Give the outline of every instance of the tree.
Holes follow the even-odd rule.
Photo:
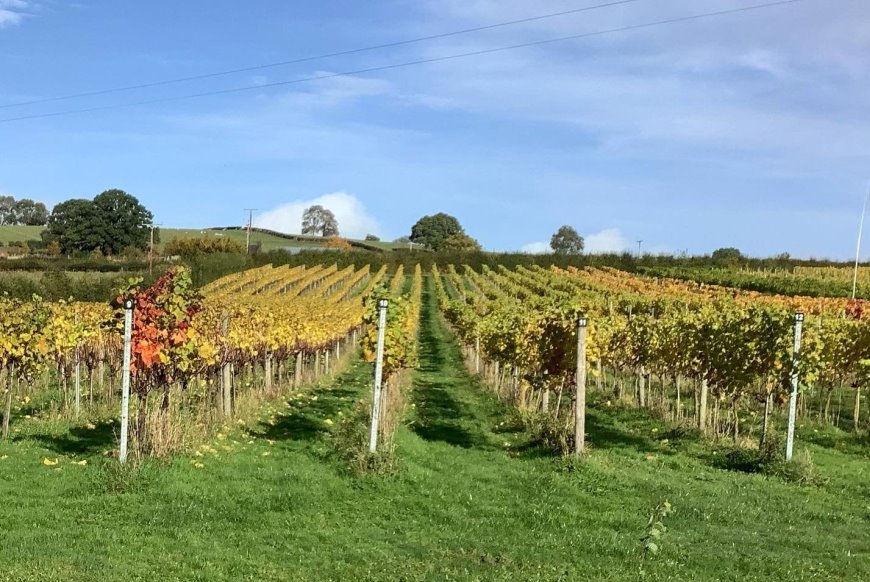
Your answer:
[[[398,244],[407,244],[411,242],[411,238],[408,236],[401,236],[393,241],[393,243]]]
[[[743,256],[739,249],[732,247],[725,248],[720,248],[714,251],[711,258],[715,261],[726,263],[733,263],[738,262],[743,259]]]
[[[371,234],[367,234],[365,237],[365,241],[375,242],[379,242],[381,240],[378,236]]]
[[[318,235],[324,237],[339,236],[339,231],[337,219],[331,211],[320,205],[313,205],[304,211],[302,223],[302,234],[307,235]]]
[[[54,207],[48,219],[47,228],[43,233],[43,238],[46,242],[57,241],[62,251],[68,253],[85,250],[89,251],[96,247],[102,246],[104,239],[104,228],[103,219],[91,200],[73,199],[60,203]]]
[[[6,225],[15,224],[15,199],[11,196],[0,196],[0,225]]]
[[[481,250],[481,246],[478,241],[463,233],[458,233],[450,236],[445,239],[441,247],[441,251],[448,252],[473,252]]]
[[[48,218],[47,229],[42,236],[47,243],[53,240],[58,242],[63,252],[89,252],[98,247],[105,254],[117,254],[130,246],[144,250],[148,248],[150,237],[150,226],[154,216],[134,197],[121,190],[108,190],[95,197],[93,201],[82,199],[69,200],[55,206]],[[155,242],[159,242],[159,231],[155,231]]]
[[[22,199],[14,203],[14,220],[16,224],[31,226],[44,226],[48,218],[48,213],[45,204],[28,199]]]
[[[458,234],[465,234],[464,230],[457,219],[450,215],[443,213],[439,213],[431,216],[425,216],[419,220],[413,226],[411,232],[410,241],[423,245],[436,252],[442,249],[445,241],[448,237]]]
[[[557,254],[568,255],[577,255],[582,254],[584,247],[584,240],[572,226],[564,225],[558,229],[551,238],[550,245],[551,249]]]
[[[48,255],[52,257],[58,257],[61,253],[61,249],[60,245],[57,240],[52,240],[46,245],[45,250]]]
[[[103,246],[113,254],[118,254],[126,247],[131,246],[142,249],[148,248],[150,240],[150,226],[153,221],[153,214],[149,211],[133,196],[121,190],[111,189],[104,192],[94,198],[93,204],[103,221],[104,237]],[[159,241],[159,233],[155,231],[155,243]]]

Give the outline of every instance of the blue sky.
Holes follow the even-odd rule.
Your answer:
[[[197,227],[243,223],[245,207],[258,208],[257,223],[296,232],[302,207],[317,200],[336,210],[344,233],[358,237],[370,231],[389,239],[406,234],[419,216],[444,211],[453,214],[490,250],[538,249],[561,224],[575,225],[593,251],[635,248],[639,238],[650,251],[703,253],[732,244],[753,255],[851,256],[870,169],[870,4],[864,0],[811,0],[763,10],[417,66],[189,100],[9,122],[12,117],[119,104],[360,69],[606,29],[759,3],[764,0],[642,0],[611,8],[405,46],[148,89],[11,108],[4,104],[213,72],[412,38],[603,3],[599,0],[419,0],[287,2],[276,1],[0,0],[0,192],[54,203],[119,186],[140,198],[164,226]]]

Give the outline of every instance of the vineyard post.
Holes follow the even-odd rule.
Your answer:
[[[74,388],[75,392],[74,396],[75,402],[75,414],[77,418],[80,413],[80,402],[81,398],[80,381],[80,356],[78,338],[77,341],[74,352],[75,367],[74,368]],[[78,314],[76,314],[74,319],[76,327],[78,326],[79,318]]]
[[[133,303],[132,299],[126,299],[124,303],[125,322],[124,327],[124,343],[122,377],[121,425],[119,460],[121,464],[125,464],[127,459],[128,437],[129,413],[130,379],[130,372],[132,340],[132,325]]]
[[[387,299],[380,299],[378,302],[379,314],[376,358],[372,408],[369,450],[372,454],[376,452],[380,410],[381,392],[381,386],[383,374],[383,365],[385,334],[387,308],[389,303]]]
[[[580,457],[585,451],[585,419],[586,397],[586,354],[587,320],[584,316],[577,319],[577,364],[575,398],[575,455]]]
[[[475,373],[478,374],[480,373],[480,339],[479,335],[476,335],[475,340]]]
[[[795,315],[794,338],[793,367],[791,381],[791,387],[792,389],[789,404],[789,410],[786,447],[786,460],[791,460],[793,453],[794,438],[796,414],[796,409],[799,385],[799,379],[798,366],[800,357],[800,353],[802,326],[804,319],[804,313],[798,313]]]
[[[232,413],[232,383],[233,377],[231,363],[225,362],[222,367],[222,379],[221,383],[222,393],[222,409],[224,416],[230,417]],[[229,318],[227,314],[222,315],[221,328],[222,335],[225,339],[228,334],[229,322]]]

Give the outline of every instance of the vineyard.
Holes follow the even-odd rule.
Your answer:
[[[320,265],[312,267],[262,267],[220,279],[199,290],[193,290],[187,271],[175,268],[145,290],[134,279],[120,294],[116,305],[0,299],[2,340],[0,344],[0,366],[5,371],[6,391],[2,438],[8,438],[13,401],[39,399],[55,414],[74,416],[117,409],[123,345],[121,304],[126,297],[133,300],[131,384],[134,397],[133,434],[138,453],[163,455],[203,437],[203,428],[217,425],[275,395],[329,373],[336,362],[364,336],[371,297],[394,297],[398,308],[393,310],[387,344],[388,380],[413,363],[414,330],[422,277],[418,269],[407,297],[402,294],[406,279],[401,268],[385,286],[386,267],[373,274],[367,266],[360,269]]]
[[[778,579],[788,570],[846,579],[870,575],[865,521],[867,438],[870,426],[864,387],[870,371],[870,334],[865,303],[836,296],[763,293],[744,288],[601,268],[437,265],[427,268],[314,265],[256,267],[195,288],[187,269],[173,268],[149,287],[130,279],[111,304],[0,298],[0,365],[4,387],[0,481],[21,503],[0,528],[0,545],[14,549],[8,579],[54,579],[67,563],[73,579],[138,578],[154,567],[169,578],[191,579],[199,557],[208,555],[205,578],[345,578],[381,579],[388,573],[407,578],[556,579],[589,575],[596,579],[712,579],[732,569],[740,579]],[[123,370],[125,302],[131,304],[130,423],[132,462],[120,470],[118,448]],[[789,396],[795,376],[799,379],[796,462],[781,460]],[[773,566],[740,541],[751,533],[779,546],[790,561]],[[130,565],[112,529],[116,521],[124,539],[139,539],[148,558]],[[381,334],[383,341],[381,400],[372,402],[373,371]],[[826,526],[800,543],[789,533],[815,520]],[[48,549],[56,554],[32,573],[27,564]],[[799,358],[794,355],[797,313],[803,314]],[[807,280],[837,279],[827,270],[804,273]],[[582,459],[570,459],[580,437],[588,446]],[[110,547],[108,561],[93,558],[99,547]],[[377,434],[377,452],[369,452],[370,430]],[[175,532],[177,544],[150,529]],[[577,539],[595,551],[576,553]]]
[[[482,274],[470,269],[447,268],[445,274],[433,271],[442,308],[464,344],[476,371],[480,370],[498,393],[522,410],[537,409],[558,418],[563,411],[563,392],[573,383],[576,366],[575,323],[581,313],[589,320],[589,341],[586,355],[594,364],[594,383],[599,389],[647,408],[653,408],[678,423],[688,419],[705,434],[729,434],[738,442],[744,407],[762,418],[760,439],[764,440],[773,408],[785,402],[795,372],[805,385],[798,405],[803,415],[815,414],[838,424],[850,423],[855,432],[861,430],[861,394],[870,370],[870,326],[864,318],[866,303],[844,299],[763,295],[759,293],[665,279],[645,278],[610,269],[484,269]],[[794,370],[793,331],[796,313],[805,315],[802,352],[798,368]],[[830,409],[835,390],[840,399],[835,416]],[[849,392],[851,407],[843,411],[842,395]],[[555,409],[550,411],[551,394],[557,395]]]

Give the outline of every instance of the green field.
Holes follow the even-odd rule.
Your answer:
[[[662,442],[670,426],[637,409],[614,410],[599,400],[591,403],[588,430],[593,453],[579,464],[565,462],[540,449],[493,395],[465,371],[459,349],[439,315],[431,289],[425,294],[420,334],[421,362],[414,376],[407,421],[397,436],[398,472],[390,476],[353,478],[333,453],[334,432],[325,421],[341,418],[370,390],[371,366],[354,358],[342,374],[297,398],[264,407],[259,417],[226,429],[205,451],[145,464],[137,474],[119,474],[105,453],[115,448],[115,423],[69,424],[40,417],[39,410],[18,410],[13,423],[14,441],[0,444],[0,486],[4,500],[0,530],[0,579],[11,580],[752,580],[865,580],[870,578],[870,485],[866,450],[806,444],[812,427],[800,427],[799,446],[810,450],[826,484],[805,488],[776,479],[715,468],[713,447],[675,433]],[[675,507],[656,555],[645,555],[640,539],[654,508],[667,499]]]
[[[160,228],[160,242],[157,246],[161,251],[164,244],[175,238],[184,237],[225,237],[240,241],[244,245],[247,236],[245,230],[191,229],[169,228]],[[268,234],[254,231],[251,236],[251,244],[261,244],[263,251],[267,252],[271,250],[287,248],[310,248],[323,246],[317,241],[295,241]],[[20,226],[0,225],[0,245],[22,240],[33,241],[41,240],[40,234],[44,228],[37,226]],[[387,250],[404,246],[394,244],[390,242],[380,242],[358,241],[350,239],[354,242],[361,242]]]

